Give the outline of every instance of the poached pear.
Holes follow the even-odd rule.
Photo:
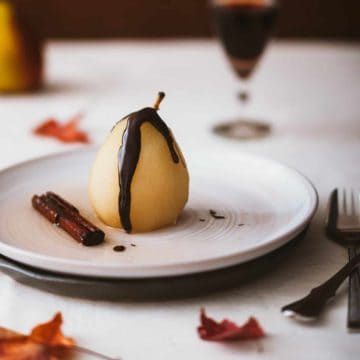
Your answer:
[[[99,218],[106,224],[112,227],[122,228],[127,232],[145,232],[155,230],[176,223],[178,217],[188,200],[189,186],[189,175],[183,155],[170,130],[158,114],[159,105],[165,94],[160,92],[153,108],[148,107],[133,113],[125,117],[116,124],[98,152],[90,173],[89,192],[91,202]]]
[[[40,40],[24,23],[19,17],[13,5],[6,1],[0,1],[0,92],[19,92],[33,90],[40,87],[42,80],[42,69],[43,65],[42,54],[42,44]]]

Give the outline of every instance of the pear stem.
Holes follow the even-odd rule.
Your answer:
[[[155,102],[153,106],[153,107],[156,111],[159,110],[160,106],[160,104],[164,98],[165,97],[165,93],[163,92],[159,92]]]

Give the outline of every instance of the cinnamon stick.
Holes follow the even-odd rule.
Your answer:
[[[63,199],[58,195],[52,192],[47,192],[46,195],[50,202],[52,202],[61,209],[66,212],[67,212],[71,213],[74,221],[83,226],[91,232],[102,231],[83,217],[80,214],[79,210],[74,206]]]
[[[97,245],[103,242],[105,236],[104,232],[91,223],[83,217],[80,214],[79,210],[74,206],[53,192],[48,192],[42,196],[34,195],[32,199],[32,204],[35,209],[52,223],[60,227],[70,235],[77,241],[85,246],[92,246]]]

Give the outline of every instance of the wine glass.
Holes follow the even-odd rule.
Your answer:
[[[248,80],[251,75],[254,71],[271,37],[273,29],[278,12],[278,5],[276,0],[210,0],[210,6],[215,27],[216,32],[222,44],[229,61],[233,69],[241,80]],[[218,134],[239,139],[248,139],[260,137],[267,135],[270,131],[270,126],[263,122],[245,119],[237,119],[239,120],[220,124],[215,126],[214,131]],[[238,95],[243,104],[248,101],[249,97],[247,91],[243,91]]]

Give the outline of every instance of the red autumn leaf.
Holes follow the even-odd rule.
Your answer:
[[[29,338],[33,340],[40,343],[55,347],[71,347],[75,345],[75,343],[73,339],[64,336],[61,330],[61,326],[63,321],[61,313],[57,313],[52,320],[46,323],[37,326],[33,328]]]
[[[198,332],[201,339],[211,341],[224,341],[245,340],[256,339],[264,337],[265,333],[258,322],[255,318],[251,317],[249,319],[243,326],[239,326],[233,322],[227,319],[222,320],[221,322],[217,322],[211,318],[207,316],[204,309],[201,309],[200,315],[200,319],[201,325],[197,328]]]
[[[81,119],[81,115],[77,115],[71,119],[67,122],[63,124],[59,123],[56,119],[52,118],[47,119],[33,130],[34,134],[42,136],[52,137],[66,143],[75,143],[73,142],[90,143],[87,133],[78,129],[78,123]]]
[[[33,329],[30,335],[23,335],[4,328],[0,328],[0,360],[59,360],[61,355],[65,350],[69,350],[75,348],[75,342],[70,338],[64,336],[61,330],[62,320],[61,313],[57,313],[51,321],[37,326]]]
[[[49,118],[37,127],[35,128],[33,132],[38,135],[51,136],[56,136],[56,135],[58,131],[59,125],[57,121],[55,119]]]

